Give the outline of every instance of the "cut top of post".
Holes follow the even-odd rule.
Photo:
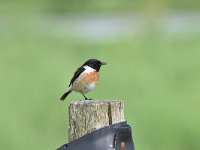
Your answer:
[[[70,103],[69,108],[69,130],[68,128],[69,142],[70,142],[81,137],[82,136],[91,132],[109,125],[125,121],[124,116],[124,104],[122,101],[116,100],[86,100],[84,101],[74,101]]]

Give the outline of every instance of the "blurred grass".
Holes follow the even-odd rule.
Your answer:
[[[152,35],[152,33],[129,38],[117,39],[110,41],[92,42],[82,39],[75,39],[67,37],[59,37],[46,35],[42,32],[30,25],[29,31],[24,27],[25,21],[17,21],[11,25],[1,29],[0,41],[0,69],[1,73],[0,84],[0,112],[1,123],[0,128],[1,137],[0,144],[0,149],[8,150],[13,149],[37,149],[45,150],[54,149],[66,142],[67,132],[67,106],[70,101],[74,99],[79,99],[83,96],[74,93],[69,96],[68,100],[60,103],[59,99],[76,68],[89,58],[96,58],[108,62],[107,66],[103,67],[101,72],[102,76],[96,90],[88,94],[89,97],[100,99],[123,99],[125,102],[125,112],[126,118],[133,128],[134,141],[137,149],[145,150],[158,149],[166,150],[189,149],[198,150],[200,146],[199,142],[200,138],[199,128],[200,124],[199,107],[200,63],[199,59],[200,53],[200,34],[187,34],[170,36],[159,33]]]
[[[186,0],[161,0],[163,1],[157,0],[142,0],[144,1],[136,0],[135,1],[129,0],[120,0],[110,1],[104,0],[98,1],[90,0],[84,1],[86,0],[31,0],[27,1],[23,0],[9,1],[5,0],[1,0],[0,3],[1,3],[0,8],[0,12],[4,13],[4,12],[13,14],[20,13],[33,12],[37,11],[42,12],[48,12],[46,13],[53,12],[61,13],[66,12],[75,12],[90,11],[94,12],[111,11],[124,11],[143,10],[149,7],[149,6],[153,7],[157,9],[172,9],[172,10],[176,9],[183,10],[181,9],[194,10],[199,10],[200,6],[200,1],[198,0],[194,0],[190,1]]]

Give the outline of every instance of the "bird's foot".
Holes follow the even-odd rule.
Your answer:
[[[87,98],[83,93],[82,95],[84,96],[85,100],[92,100],[92,98]]]
[[[91,98],[87,98],[84,100],[94,100]]]

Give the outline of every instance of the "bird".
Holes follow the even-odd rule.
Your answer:
[[[85,100],[91,100],[86,97],[85,94],[94,89],[98,80],[100,75],[99,72],[102,65],[106,65],[106,63],[101,61],[97,59],[90,59],[88,60],[76,70],[72,78],[71,79],[70,83],[63,95],[61,96],[60,100],[64,101],[67,96],[73,91],[78,92],[84,96]]]

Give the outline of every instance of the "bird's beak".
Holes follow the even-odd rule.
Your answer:
[[[104,62],[101,62],[101,65],[106,65],[108,63]]]

